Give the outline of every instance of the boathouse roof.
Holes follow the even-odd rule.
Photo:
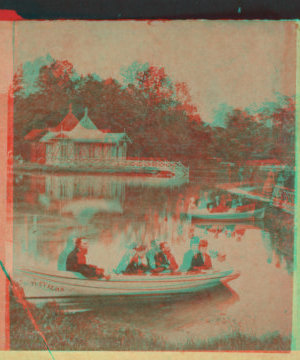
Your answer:
[[[115,144],[121,141],[131,141],[125,132],[123,133],[111,133],[106,130],[100,131],[88,116],[88,109],[86,108],[83,118],[79,121],[72,112],[72,105],[70,104],[68,113],[59,125],[53,128],[43,129],[34,129],[23,138],[26,140],[36,141],[44,143],[65,140],[69,140],[74,142],[87,143],[96,142],[109,144],[107,143]]]
[[[72,109],[72,104],[70,104],[69,107],[69,112],[61,122],[60,124],[53,128],[49,128],[49,131],[52,132],[69,131],[75,128],[79,123],[79,122],[75,115],[73,114]]]
[[[88,116],[88,110],[89,109],[85,108],[85,113],[82,119],[80,120],[80,124],[83,128],[91,130],[98,130],[98,128],[96,126]]]
[[[46,134],[48,130],[46,129],[32,129],[24,138],[24,140],[32,141],[35,140],[39,140]]]
[[[126,133],[104,133],[99,130],[91,130],[83,131],[83,127],[77,131],[72,133],[70,132],[62,132],[58,134],[56,133],[48,133],[40,139],[40,142],[45,142],[43,143],[50,142],[58,141],[64,139],[74,142],[83,143],[91,143],[93,142],[109,144],[115,144],[121,141],[127,141],[131,142],[130,138],[128,137]]]

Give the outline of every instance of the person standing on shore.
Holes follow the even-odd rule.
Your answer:
[[[241,185],[243,181],[244,169],[242,165],[239,169],[238,176],[238,178]]]
[[[274,173],[271,171],[269,171],[268,175],[263,187],[262,195],[266,197],[271,197],[273,192],[273,189],[275,185],[274,177]]]

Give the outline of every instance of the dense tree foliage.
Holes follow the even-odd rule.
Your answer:
[[[228,108],[228,113],[223,109],[219,116],[218,122],[223,126],[211,126],[203,123],[191,101],[187,85],[183,83],[175,83],[169,78],[164,69],[144,64],[134,63],[130,67],[120,69],[124,80],[122,84],[114,79],[102,79],[97,75],[79,76],[69,61],[49,60],[50,64],[41,65],[34,83],[29,84],[35,91],[28,91],[28,83],[22,67],[14,75],[14,121],[15,153],[25,155],[23,138],[31,129],[40,129],[57,126],[68,112],[69,104],[73,103],[73,112],[79,120],[83,117],[85,107],[89,108],[89,116],[100,129],[109,129],[113,132],[126,132],[132,140],[128,156],[163,158],[176,161],[180,160],[187,164],[203,159],[215,157],[234,162],[242,159],[263,158],[276,158],[282,161],[287,159],[294,160],[295,112],[295,102],[293,97],[283,97],[276,103],[269,104],[254,113],[246,110]]]

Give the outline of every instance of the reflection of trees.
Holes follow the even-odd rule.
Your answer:
[[[93,230],[97,230],[97,238],[109,241],[106,235],[110,233],[112,238],[123,233],[125,243],[135,240],[139,242],[147,243],[155,237],[165,240],[167,234],[171,234],[177,231],[177,226],[172,219],[176,214],[176,208],[180,193],[184,194],[185,187],[172,186],[167,189],[164,185],[161,189],[159,183],[149,181],[149,186],[141,181],[139,185],[135,178],[111,176],[76,175],[64,176],[53,174],[45,175],[24,176],[24,186],[16,189],[15,198],[15,209],[18,213],[33,216],[38,214],[39,243],[49,240],[56,242],[64,240],[69,236],[67,228],[73,229],[81,226],[77,218],[71,214],[60,211],[67,206],[71,209],[74,201],[80,199],[82,207],[87,202],[87,207],[94,204],[94,199],[100,198],[112,200],[121,198],[123,203],[123,214],[114,213],[96,212],[89,219],[83,232],[83,236]],[[125,199],[125,187],[127,195]]]
[[[292,271],[293,267],[294,236],[294,219],[291,215],[287,214],[282,211],[275,208],[271,208],[267,213],[264,221],[261,225],[262,229],[266,231],[270,234],[270,239],[271,245],[275,252],[279,257],[283,256],[287,263],[288,269]]]

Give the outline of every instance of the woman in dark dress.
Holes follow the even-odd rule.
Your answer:
[[[130,262],[126,269],[123,273],[126,274],[142,274],[150,271],[150,269],[146,255],[146,250],[147,250],[146,246],[142,245],[136,248],[135,247],[136,252],[135,254],[130,261]]]
[[[204,264],[203,256],[202,256],[201,252],[198,252],[192,259],[191,265],[189,269],[189,271],[197,271],[203,268]]]

